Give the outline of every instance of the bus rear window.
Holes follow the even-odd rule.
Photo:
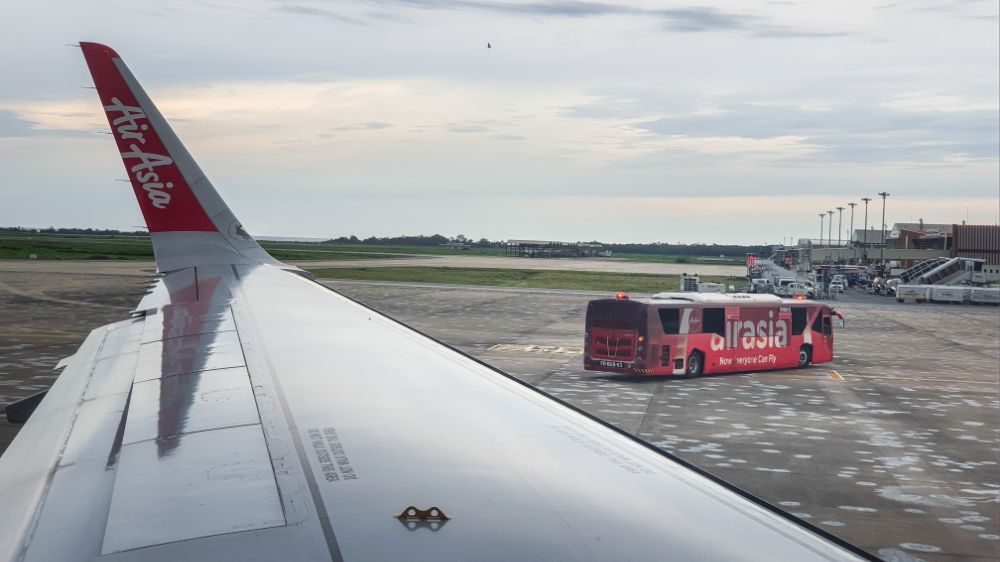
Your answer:
[[[714,333],[719,335],[725,337],[725,308],[705,308],[703,311],[703,333]]]
[[[680,310],[676,308],[662,308],[658,310],[659,316],[664,334],[678,334],[680,326]]]
[[[590,302],[587,310],[586,323],[587,327],[596,327],[618,329],[637,329],[640,322],[640,310],[642,305],[634,301],[605,299]]]

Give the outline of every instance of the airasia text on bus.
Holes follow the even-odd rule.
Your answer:
[[[679,375],[694,377],[704,374],[798,367],[832,361],[834,340],[832,316],[842,316],[825,305],[808,301],[784,299],[771,295],[682,293],[661,293],[648,298],[632,300],[620,293],[617,298],[592,300],[587,307],[584,364],[586,370],[647,375]]]

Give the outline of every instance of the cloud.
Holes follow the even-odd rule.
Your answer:
[[[392,123],[380,122],[364,122],[362,123],[358,123],[340,126],[332,128],[332,130],[337,131],[373,130],[378,130],[393,127]]]
[[[643,13],[643,10],[621,5],[603,3],[566,0],[546,2],[510,3],[482,0],[370,0],[375,3],[386,5],[397,5],[420,9],[455,10],[477,10],[511,14],[563,16],[570,17],[582,17],[603,15]]]
[[[696,32],[726,30],[739,30],[746,29],[749,23],[761,19],[754,16],[750,16],[724,12],[708,7],[689,7],[687,8],[655,10],[651,13],[663,19],[666,29],[674,31],[687,32]]]
[[[0,109],[0,137],[21,137],[30,136],[37,133],[32,122],[19,118],[13,111]]]
[[[643,134],[634,141],[635,148],[667,155],[672,152],[710,154],[723,152],[751,156],[756,154],[791,160],[801,164],[858,163],[906,163],[920,166],[995,161],[1000,148],[996,127],[1000,112],[995,100],[965,98],[957,96],[908,95],[883,103],[868,101],[810,106],[805,103],[724,103],[701,100],[702,105],[676,100],[661,101],[645,92],[618,97],[611,96],[574,107],[563,108],[562,116],[613,123],[627,122],[627,126]]]
[[[37,122],[23,118],[13,111],[0,109],[0,138],[16,138],[46,136],[83,136],[89,134],[85,132],[67,129],[49,128],[41,127]]]
[[[365,22],[351,17],[345,16],[327,9],[295,4],[281,4],[274,7],[273,10],[291,14],[321,17],[335,22],[359,25],[365,25]]]
[[[480,125],[451,125],[446,129],[450,132],[457,133],[482,133],[489,132],[490,129],[484,126]]]
[[[815,31],[776,25],[759,16],[724,11],[711,7],[697,6],[663,9],[645,9],[619,4],[565,0],[545,2],[510,3],[486,0],[368,0],[379,5],[393,5],[425,10],[457,10],[483,11],[511,15],[545,16],[577,18],[617,15],[630,15],[658,19],[665,30],[684,33],[724,31],[745,31],[761,37],[790,38],[816,38],[839,37],[852,34],[844,31]]]
[[[786,38],[836,38],[856,35],[856,32],[844,31],[820,31],[794,28],[785,26],[763,25],[756,28],[753,32],[757,37]]]

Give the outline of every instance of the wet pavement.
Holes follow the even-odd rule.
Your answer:
[[[846,315],[846,327],[837,330],[836,361],[806,369],[703,377],[699,379],[636,378],[582,371],[581,358],[584,307],[594,293],[515,289],[466,288],[356,282],[328,282],[339,291],[492,364],[705,469],[830,532],[889,560],[1000,560],[1000,313],[995,307],[897,303],[891,299],[849,293],[834,305]],[[56,376],[51,370],[58,360],[73,353],[91,328],[126,317],[149,281],[151,264],[89,268],[64,264],[39,271],[0,266],[0,404],[46,388]],[[18,428],[0,421],[0,452]]]
[[[126,273],[114,270],[98,273],[92,268],[62,264],[61,273],[42,273],[24,270],[14,271],[0,269],[0,410],[8,403],[47,389],[59,374],[52,370],[61,359],[73,354],[91,330],[105,324],[125,319],[138,301],[153,273],[151,263],[145,268],[132,263]],[[8,424],[0,411],[0,453],[5,450],[20,426]]]

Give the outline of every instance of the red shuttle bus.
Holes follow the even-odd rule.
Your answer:
[[[592,300],[587,307],[584,364],[586,370],[647,375],[680,375],[693,378],[702,374],[800,367],[832,360],[834,335],[831,315],[840,315],[823,304],[802,300],[789,300],[769,295],[683,293],[661,293],[650,298],[630,300],[622,294],[616,299]]]

